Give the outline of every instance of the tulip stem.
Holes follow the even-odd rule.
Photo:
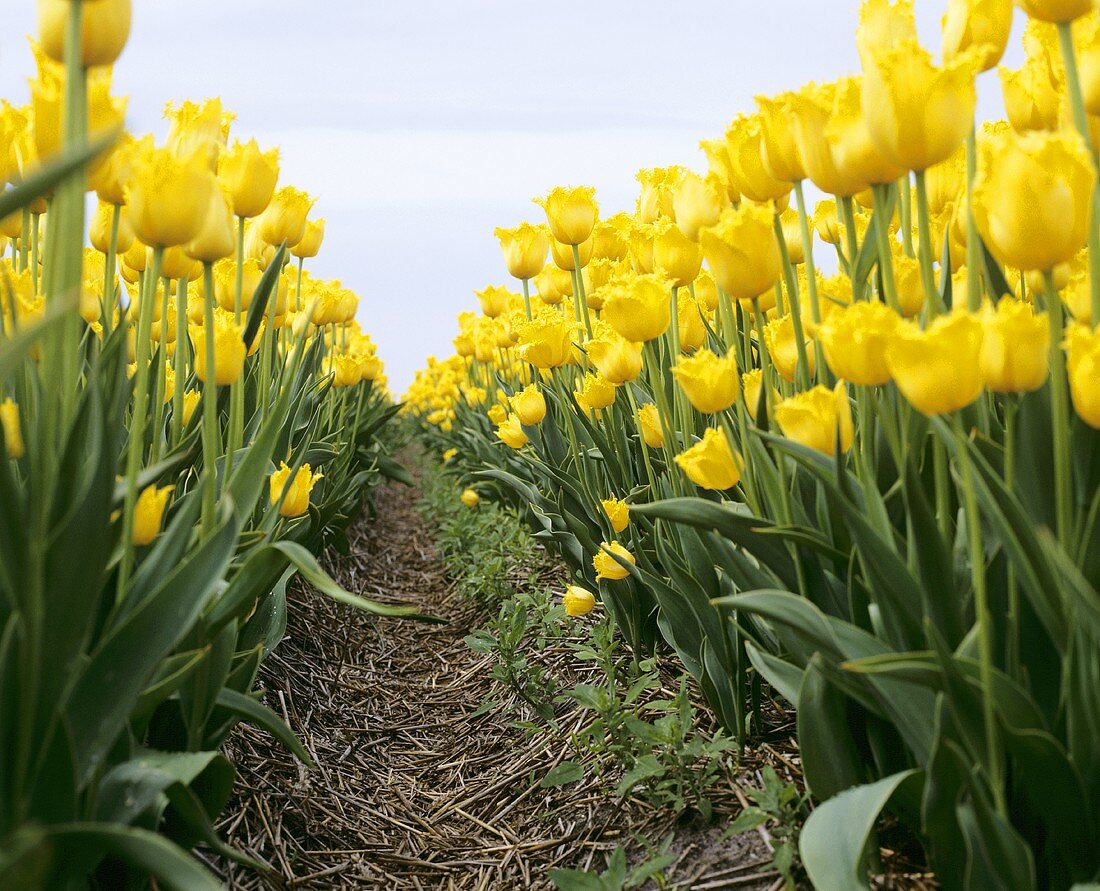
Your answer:
[[[1069,438],[1070,422],[1066,380],[1065,357],[1062,346],[1064,327],[1062,304],[1054,285],[1053,272],[1048,270],[1044,274],[1047,309],[1050,331],[1049,347],[1050,355],[1052,424],[1053,428],[1056,519],[1057,537],[1068,554],[1072,538],[1073,520],[1072,470]]]
[[[530,293],[529,286],[529,279],[525,278],[521,279],[523,298],[526,317],[529,322],[532,318],[532,314]]]
[[[174,383],[172,399],[171,447],[175,447],[182,438],[184,394],[187,366],[185,362],[189,342],[187,338],[187,317],[186,312],[188,288],[188,279],[185,274],[178,279],[176,301],[176,329],[175,348],[173,357]]]
[[[844,225],[848,256],[848,275],[851,282],[853,294],[853,300],[858,301],[863,299],[863,279],[857,279],[858,271],[859,243],[855,225],[855,218],[851,196],[843,196],[837,199],[838,211]]]
[[[114,311],[116,304],[115,286],[116,282],[117,253],[122,209],[121,205],[113,205],[112,212],[112,221],[108,251],[105,257],[104,282],[102,300],[102,323],[104,340],[110,336],[113,326]]]
[[[791,319],[794,333],[797,356],[797,379],[800,389],[808,389],[811,378],[802,320],[800,302],[797,295],[797,289],[788,284],[791,300]],[[779,213],[777,212],[772,220],[776,238],[781,248],[781,256],[787,256],[784,237]],[[811,284],[811,308],[815,325],[820,321],[820,313],[818,308],[815,286]],[[809,260],[810,251],[805,250],[808,226],[803,231],[804,252],[807,262],[807,273],[809,281],[813,262]],[[761,357],[764,353],[762,324],[758,323],[758,334]],[[753,306],[758,306],[755,300]],[[789,258],[786,265],[789,266]]]
[[[889,215],[888,186],[876,185],[872,186],[873,206],[875,222],[875,234],[878,253],[879,268],[883,285],[883,294],[886,304],[897,313],[901,314],[901,309],[897,294],[889,229],[890,219]]]
[[[574,263],[575,287],[575,298],[578,308],[578,321],[583,320],[588,337],[592,338],[593,332],[583,280],[583,272],[580,260],[579,247],[576,243],[571,246]]]
[[[225,474],[227,479],[232,472],[235,452],[240,448],[243,438],[244,371],[231,385],[228,436],[228,446],[225,458]],[[243,277],[245,220],[244,216],[238,216],[236,263],[236,275],[234,297],[234,317],[236,324],[240,326],[243,307]]]
[[[203,405],[203,424],[204,482],[202,516],[202,537],[205,541],[213,534],[217,496],[217,457],[219,453],[218,436],[216,368],[214,324],[214,288],[213,265],[208,262],[203,264],[204,284],[204,356],[205,368],[202,399]]]
[[[925,171],[915,171],[918,224],[918,250],[921,275],[925,293],[925,314],[927,320],[934,319],[940,309],[941,303],[933,268],[933,257],[931,241],[931,231],[929,218]]]
[[[900,222],[903,248],[908,257],[916,257],[912,239],[912,198],[909,177],[905,175],[897,181],[896,185],[898,190]]]
[[[816,281],[816,270],[813,255],[813,240],[806,209],[802,180],[794,182],[793,189],[795,193],[797,209],[799,217],[810,302],[811,316],[815,324],[821,322],[821,314]]]
[[[971,313],[980,310],[982,297],[982,257],[981,242],[974,219],[972,198],[973,184],[976,174],[976,132],[973,125],[966,138],[966,220],[967,242],[966,247],[967,287],[967,307]]]
[[[1017,678],[1019,666],[1019,591],[1015,564],[1010,560],[1006,569],[1007,610],[1005,654],[1006,669],[1011,677]],[[1006,489],[1010,492],[1015,491],[1016,428],[1019,398],[1015,393],[1007,394],[1004,405],[1004,480]]]

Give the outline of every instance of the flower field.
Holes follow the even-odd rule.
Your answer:
[[[861,0],[855,43],[860,72],[760,97],[701,147],[707,169],[644,168],[633,208],[602,208],[592,186],[558,186],[535,200],[530,220],[495,230],[503,261],[460,312],[452,356],[428,358],[400,401],[393,396],[354,290],[314,273],[327,233],[310,194],[281,180],[279,148],[259,145],[218,98],[167,103],[167,137],[131,133],[111,75],[131,36],[131,0],[39,0],[29,92],[0,105],[0,889],[291,887],[550,888],[1086,889],[1100,887],[1100,10],[1093,0],[946,0],[938,53],[919,38],[913,0]],[[981,120],[978,85],[996,87],[1004,114]],[[1023,28],[1023,66],[1001,65],[1015,23]]]

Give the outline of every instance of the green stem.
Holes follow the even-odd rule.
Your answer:
[[[925,293],[925,313],[928,320],[935,318],[941,305],[933,268],[933,257],[925,175],[925,171],[917,171],[915,175],[918,219],[918,235],[919,239],[918,250],[922,281]]]
[[[202,538],[207,540],[214,532],[217,495],[217,458],[219,454],[217,409],[216,363],[214,329],[214,288],[213,265],[207,261],[203,266],[204,282],[204,354],[205,369],[202,398],[203,406],[203,460],[204,478],[202,520]]]
[[[797,367],[796,376],[800,389],[808,389],[811,379],[800,305],[796,288],[789,285],[791,297],[791,317],[794,333],[797,356]],[[780,216],[777,212],[773,218],[773,227],[777,239],[785,253],[785,243]],[[815,325],[820,319],[820,314],[816,307],[816,292],[811,285],[811,301]],[[760,353],[762,357],[766,351],[763,336],[762,322],[757,321]],[[811,263],[807,262],[808,281],[811,271]],[[807,237],[804,230],[803,239],[805,248]],[[808,260],[809,252],[804,250]],[[758,307],[754,300],[754,307]]]
[[[102,304],[102,322],[104,338],[109,337],[113,329],[114,311],[117,304],[116,290],[117,253],[122,207],[115,204],[112,209],[112,220],[110,238],[105,261],[104,282]]]
[[[967,136],[966,145],[966,215],[967,237],[966,254],[967,276],[967,307],[973,313],[981,308],[982,288],[982,280],[981,276],[982,260],[981,243],[973,215],[972,200],[973,184],[976,173],[976,139],[975,128],[972,126]]]
[[[1044,276],[1050,332],[1049,350],[1050,354],[1052,424],[1054,452],[1055,495],[1057,536],[1067,554],[1071,553],[1070,548],[1073,538],[1073,513],[1072,472],[1070,442],[1070,421],[1066,380],[1065,357],[1062,347],[1064,324],[1062,304],[1054,286],[1053,273],[1047,270]]]
[[[874,185],[872,189],[875,223],[875,233],[880,271],[883,284],[883,294],[886,304],[901,315],[901,308],[897,295],[889,228],[888,186]]]

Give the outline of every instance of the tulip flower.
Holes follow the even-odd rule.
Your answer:
[[[735,351],[731,350],[723,359],[708,349],[701,349],[694,356],[681,359],[671,370],[674,377],[694,408],[702,413],[709,414],[722,411],[734,404],[739,393],[737,366]]]
[[[702,251],[698,244],[682,232],[678,226],[669,220],[662,220],[655,224],[653,246],[653,264],[655,272],[668,278],[674,287],[683,287],[693,282],[700,270],[703,258]]]
[[[857,385],[874,386],[885,384],[890,380],[890,372],[884,355],[900,321],[899,315],[882,303],[861,301],[830,313],[819,327],[818,332],[827,363],[837,377]]]
[[[1072,21],[1088,13],[1093,7],[1092,0],[1016,0],[1019,6],[1031,17],[1041,21],[1055,23],[1063,23]]]
[[[589,239],[579,245],[565,245],[555,239],[550,240],[551,257],[555,265],[560,269],[571,273],[577,267],[577,260],[582,270],[590,262],[593,251],[593,240],[591,236]],[[574,248],[578,255],[574,258]]]
[[[0,425],[3,435],[6,453],[9,459],[17,460],[25,454],[25,447],[23,439],[18,405],[9,398],[0,403]]]
[[[315,220],[307,220],[305,231],[301,240],[291,248],[290,253],[295,257],[301,260],[316,257],[320,250],[325,235],[325,221],[322,217]]]
[[[733,121],[726,132],[726,146],[730,162],[730,171],[734,179],[734,183],[740,193],[754,202],[764,203],[786,199],[792,188],[791,183],[776,179],[764,165],[762,127],[760,115],[741,116]]]
[[[923,332],[913,323],[901,324],[886,351],[886,360],[893,379],[909,403],[927,416],[958,411],[974,402],[982,392],[983,382],[979,358],[983,335],[981,321],[975,316],[965,312],[936,317]]]
[[[1060,263],[1068,262],[1084,246],[1088,233],[1093,186],[1096,179],[1095,166],[1082,137],[1074,132],[1016,134],[1009,130],[1002,130],[981,141],[973,192],[973,212],[976,225],[990,251],[1004,265],[1027,270],[1050,270]]]
[[[626,529],[630,522],[629,507],[625,501],[614,498],[601,500],[601,506],[613,529],[616,533],[620,533]]]
[[[595,597],[592,592],[578,586],[571,585],[566,588],[563,598],[563,606],[567,615],[574,617],[581,617],[591,612],[595,605]]]
[[[572,278],[568,271],[549,263],[534,276],[534,283],[539,296],[543,303],[550,305],[559,305],[566,296],[571,296],[573,291]]]
[[[609,286],[610,290],[603,307],[603,317],[623,338],[638,343],[644,343],[661,336],[668,328],[671,322],[670,283],[663,276],[656,274],[634,276]]]
[[[200,391],[193,389],[186,391],[183,396],[182,417],[183,426],[185,427],[189,425],[195,410],[200,403],[201,395]]]
[[[693,298],[687,289],[680,289],[677,294],[676,305],[679,342],[681,353],[692,353],[699,349],[705,343],[707,336],[707,329],[697,300]]]
[[[702,229],[700,235],[704,256],[717,284],[735,299],[753,299],[773,288],[781,275],[782,261],[774,230],[773,213],[767,208],[746,202],[737,208],[726,208],[716,226]]]
[[[549,192],[545,198],[533,199],[545,210],[552,235],[560,242],[569,245],[578,245],[588,240],[598,218],[598,205],[594,199],[595,189],[591,187],[557,187]]]
[[[143,547],[152,543],[159,533],[168,499],[174,486],[158,487],[154,484],[144,488],[138,497],[134,511],[132,535],[133,546]]]
[[[633,218],[628,214],[620,212],[604,220],[599,220],[594,227],[592,238],[593,242],[593,259],[616,261],[625,259],[629,251],[629,232],[634,224]]]
[[[659,414],[654,403],[647,403],[639,408],[637,418],[641,434],[644,441],[649,448],[661,448],[664,444],[664,436]]]
[[[870,180],[857,178],[851,166],[843,168],[838,166],[830,143],[826,138],[826,132],[836,101],[837,84],[820,85],[811,83],[794,96],[791,103],[794,135],[808,178],[821,190],[832,195],[850,197],[868,187]]]
[[[544,419],[547,409],[545,398],[535,384],[531,384],[511,398],[511,406],[521,424],[525,426],[535,426]]]
[[[204,223],[199,233],[184,249],[187,256],[204,263],[213,263],[233,255],[236,245],[232,200],[222,186],[216,184],[210,191],[210,204]]]
[[[298,244],[305,234],[308,213],[316,201],[306,193],[293,187],[287,186],[277,190],[267,208],[257,220],[258,231],[262,239],[268,244],[276,247],[284,243],[291,248]]]
[[[757,97],[756,101],[759,109],[762,145],[762,161],[767,172],[776,180],[791,183],[805,179],[807,174],[798,143],[795,138],[793,104],[795,100],[795,93],[785,92],[773,97]]]
[[[673,195],[673,208],[675,224],[686,238],[696,242],[700,228],[716,225],[722,210],[728,202],[717,178],[712,173],[705,178],[691,172],[686,172],[675,188]]]
[[[665,168],[655,168],[639,170],[635,176],[641,187],[637,205],[637,217],[642,223],[651,224],[659,220],[671,220],[674,216],[674,194],[687,171],[676,164]]]
[[[835,455],[838,442],[841,452],[847,452],[853,441],[854,433],[850,404],[845,386],[842,381],[832,389],[819,385],[781,401],[775,408],[775,419],[788,439],[831,456]]]
[[[642,371],[642,344],[630,341],[613,331],[608,332],[587,342],[585,348],[589,359],[599,372],[602,379],[614,385],[622,384],[636,379]]]
[[[507,311],[511,303],[512,294],[506,288],[498,286],[490,286],[480,291],[474,292],[479,301],[483,314],[490,318],[497,318]]]
[[[614,403],[617,391],[617,385],[598,375],[590,373],[586,373],[583,380],[581,389],[574,392],[574,396],[581,407],[587,411],[591,411],[606,408]]]
[[[293,518],[303,515],[308,511],[311,492],[318,481],[324,476],[320,473],[313,473],[310,464],[303,464],[291,478],[290,468],[285,462],[281,462],[279,470],[272,473],[269,480],[270,502],[275,505],[281,498],[280,515],[287,518]]]
[[[500,440],[511,448],[518,450],[528,443],[528,438],[522,427],[522,423],[516,414],[512,413],[498,426],[497,433]]]
[[[142,244],[160,247],[172,247],[186,244],[199,235],[211,205],[210,192],[215,186],[214,177],[206,166],[201,152],[181,159],[166,148],[157,149],[148,144],[135,147],[132,163],[132,175],[125,188],[126,210],[133,231]]]
[[[257,217],[265,211],[271,202],[279,175],[279,152],[277,148],[262,153],[255,139],[245,143],[236,142],[221,158],[218,173],[218,178],[232,199],[234,215],[244,218]]]
[[[1067,365],[1071,398],[1076,411],[1083,421],[1093,428],[1100,429],[1100,349],[1100,330],[1081,323],[1075,323],[1068,328],[1066,341]]]
[[[724,491],[734,486],[740,481],[744,460],[732,449],[726,436],[723,432],[714,428],[708,428],[700,441],[675,457],[675,463],[695,485],[707,490]]]
[[[980,71],[986,71],[997,65],[1005,51],[1012,27],[1013,0],[949,0],[942,24],[943,43],[942,48],[944,59],[950,60],[973,50],[978,54]]]
[[[214,323],[215,383],[220,386],[232,384],[238,379],[243,369],[246,353],[246,348],[242,338],[243,327],[236,323],[231,314],[222,309],[215,312]],[[196,356],[202,357],[206,356],[206,345],[209,334],[203,326],[193,326],[190,330],[191,338]],[[194,371],[197,379],[205,383],[206,379],[206,361],[195,362]]]
[[[178,157],[184,159],[200,153],[205,159],[212,174],[217,172],[219,160],[226,144],[231,123],[235,116],[225,111],[219,97],[207,100],[200,105],[189,101],[184,102],[177,108],[171,102],[166,106],[165,117],[171,122],[166,146]]]
[[[1030,304],[1010,298],[1003,298],[995,308],[987,306],[982,314],[984,333],[980,354],[980,365],[985,387],[996,392],[1026,392],[1036,390],[1044,384],[1049,374],[1049,348],[1051,333],[1048,315],[1036,313]]]
[[[493,231],[499,241],[509,273],[517,279],[528,280],[534,277],[544,267],[549,246],[549,240],[544,227],[525,222],[512,229],[497,228]]]
[[[741,379],[742,398],[751,418],[756,419],[758,412],[763,384],[763,370],[758,368],[742,374]],[[772,386],[770,393],[772,403],[780,401],[780,393]],[[770,413],[766,405],[766,414]]]
[[[593,566],[596,571],[596,579],[620,580],[630,576],[630,570],[619,563],[616,556],[632,565],[636,564],[636,559],[625,546],[618,542],[601,542],[601,550],[593,557]]]
[[[80,61],[86,67],[113,65],[128,41],[131,25],[131,0],[96,0],[84,3]],[[63,64],[66,38],[72,6],[71,0],[38,0],[38,26],[39,40],[44,52],[56,62]]]
[[[480,498],[477,492],[471,488],[467,488],[460,494],[460,500],[462,504],[468,507],[476,507],[480,502]]]
[[[788,314],[767,324],[764,329],[764,341],[773,365],[782,378],[790,382],[795,382],[799,357],[798,344],[792,317]],[[809,376],[813,377],[816,367],[815,352],[810,348],[811,342],[807,337],[804,341],[807,347],[806,351],[807,369]]]
[[[508,412],[506,407],[498,403],[490,407],[487,412],[487,417],[494,426],[499,426],[504,423],[508,416]]]
[[[560,315],[548,314],[522,324],[519,329],[519,352],[522,359],[540,369],[547,369],[559,367],[572,361],[574,325]]]

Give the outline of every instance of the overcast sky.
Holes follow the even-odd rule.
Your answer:
[[[705,171],[699,140],[719,136],[737,112],[751,109],[753,96],[859,71],[854,42],[858,0],[677,0],[559,0],[551,4],[490,0],[381,2],[377,0],[134,0],[134,31],[115,73],[116,92],[130,96],[130,128],[165,135],[164,102],[218,96],[239,115],[234,135],[282,148],[283,181],[318,195],[317,213],[329,221],[324,249],[309,268],[326,277],[339,278],[362,295],[360,320],[375,337],[398,395],[427,355],[450,353],[456,312],[473,302],[472,291],[491,283],[509,283],[492,229],[542,217],[530,199],[559,184],[592,184],[607,213],[633,206],[636,169],[677,163]],[[35,0],[5,0],[0,42],[0,96],[23,104],[33,63],[23,35],[34,33]],[[938,53],[938,26],[945,0],[916,0],[922,37]],[[1001,117],[997,77],[989,73],[982,78],[982,112]],[[1022,13],[1007,62],[1019,65]]]

